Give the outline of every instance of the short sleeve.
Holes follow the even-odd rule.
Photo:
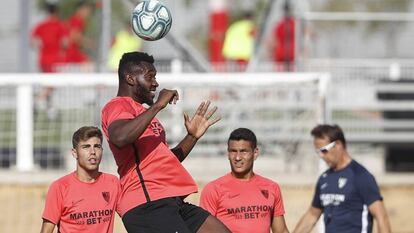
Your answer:
[[[47,194],[44,211],[42,217],[42,218],[47,220],[55,224],[56,226],[59,222],[61,217],[62,212],[63,200],[62,193],[60,188],[61,188],[57,182],[54,182],[50,187],[48,192]]]
[[[108,128],[114,121],[118,120],[127,119],[131,119],[135,118],[136,114],[136,113],[135,109],[131,106],[131,104],[123,99],[115,99],[107,104],[102,110],[101,121],[102,119],[102,128],[105,133],[107,132]],[[144,110],[143,108],[141,112]]]
[[[121,211],[119,207],[120,207],[121,193],[121,184],[119,179],[117,177],[115,181],[116,193],[117,193],[116,198],[117,202],[116,200],[116,208],[115,208],[117,213],[120,215],[121,215]]]
[[[319,209],[323,209],[323,207],[320,200],[319,195],[320,197],[320,188],[319,190],[320,184],[320,177],[315,187],[315,190],[312,202],[312,207],[318,208]]]
[[[283,216],[285,213],[283,201],[281,190],[279,186],[279,185],[276,184],[274,188],[275,194],[274,211],[273,215],[274,217],[279,216]]]
[[[34,38],[39,37],[40,31],[40,26],[38,26],[34,28],[31,33],[31,37]]]
[[[217,190],[214,184],[210,183],[203,188],[203,189],[200,196],[200,207],[201,207],[209,212],[214,216],[218,215],[217,214],[218,206],[218,201],[219,195]]]
[[[378,200],[382,200],[382,196],[381,196],[379,188],[373,175],[372,176],[369,172],[365,171],[358,174],[358,176],[356,180],[359,192],[363,199],[364,203],[368,206],[374,202]]]

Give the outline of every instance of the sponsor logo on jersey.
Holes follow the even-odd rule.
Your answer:
[[[227,214],[232,216],[236,219],[251,219],[268,218],[270,215],[274,210],[273,206],[267,205],[253,205],[249,206],[242,206],[234,208],[228,208],[227,210]]]
[[[325,207],[329,205],[334,205],[336,206],[340,204],[345,201],[345,195],[341,194],[329,193],[325,193],[327,194],[320,194],[320,196],[319,197],[321,201],[323,206]]]
[[[240,194],[238,193],[236,194],[228,194],[228,198],[231,199],[235,198],[236,197],[240,196]]]
[[[113,213],[113,210],[109,209],[103,209],[99,210],[96,210],[80,212],[70,213],[69,218],[72,221],[76,224],[81,225],[85,225],[102,224],[111,221]]]
[[[79,199],[81,200],[72,201],[72,206],[76,206],[85,199]]]

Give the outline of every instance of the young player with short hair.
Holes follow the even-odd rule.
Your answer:
[[[200,206],[207,210],[213,215],[223,222],[233,233],[269,233],[271,228],[273,233],[287,233],[288,231],[284,217],[284,208],[282,196],[280,188],[277,183],[259,175],[253,171],[253,165],[259,154],[256,136],[252,131],[246,128],[238,128],[231,133],[228,140],[228,158],[230,162],[231,172],[207,184],[202,191],[200,199]]]
[[[52,233],[56,225],[58,226],[58,232],[64,233],[81,232],[112,232],[113,230],[115,212],[120,193],[120,184],[117,177],[110,174],[99,172],[99,166],[102,156],[102,133],[97,127],[89,126],[85,126],[77,130],[73,135],[72,142],[73,146],[72,153],[73,157],[77,160],[77,166],[75,171],[53,182],[50,187],[47,196],[44,211],[42,216],[43,220],[41,233]]]

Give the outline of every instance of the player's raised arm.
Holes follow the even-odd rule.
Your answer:
[[[133,119],[127,120],[118,120],[113,122],[108,128],[108,132],[110,141],[114,143],[118,147],[123,147],[134,142],[138,138],[142,135],[145,130],[159,111],[166,107],[167,103],[175,104],[179,98],[177,90],[172,90],[162,89],[157,100],[148,110],[139,115]]]
[[[187,130],[187,134],[184,138],[176,147],[172,149],[172,152],[178,157],[180,161],[183,161],[190,152],[200,137],[201,138],[205,133],[209,127],[219,121],[222,118],[218,117],[212,118],[217,110],[216,106],[210,109],[210,101],[206,101],[201,103],[195,113],[191,118],[184,112],[184,116],[185,126]]]

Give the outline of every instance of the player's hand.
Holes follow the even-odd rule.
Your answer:
[[[218,117],[211,119],[217,110],[216,106],[209,110],[210,102],[211,101],[207,101],[201,103],[195,113],[192,117],[190,120],[190,118],[185,112],[184,114],[185,126],[187,130],[188,134],[198,139],[202,136],[203,136],[209,127],[217,122],[222,118]]]
[[[165,108],[167,104],[176,104],[179,98],[178,92],[176,90],[162,89],[159,94],[157,101],[153,104],[159,107],[161,109]]]

